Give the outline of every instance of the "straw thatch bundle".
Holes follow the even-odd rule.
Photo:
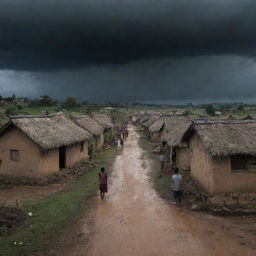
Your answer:
[[[91,117],[100,123],[104,128],[105,129],[110,129],[114,127],[113,123],[110,117],[104,114],[95,114]]]
[[[256,120],[220,120],[216,121],[194,121],[190,128],[186,132],[183,137],[183,141],[189,138],[192,134],[196,133],[202,140],[206,148],[213,157],[218,157],[232,155],[249,155],[256,156],[256,144],[255,140],[256,136]]]
[[[103,133],[104,132],[104,128],[99,122],[92,118],[88,116],[83,116],[79,117],[73,118],[73,120],[76,124],[90,132],[92,134],[96,136],[97,136]]]
[[[61,114],[52,114],[54,115],[36,116],[23,116],[11,117],[10,122],[0,129],[0,134],[3,134],[8,128],[12,127],[16,127],[22,131],[33,141],[37,144],[44,150],[56,148],[61,146],[74,144],[88,139],[93,136],[87,131],[81,128],[75,124],[70,120]]]
[[[190,127],[192,123],[191,121],[186,121],[188,122],[182,122],[176,123],[176,124],[172,126],[172,130],[168,132],[164,137],[163,135],[162,141],[166,141],[168,145],[172,147],[181,146],[182,144],[182,139],[184,135],[184,134]]]

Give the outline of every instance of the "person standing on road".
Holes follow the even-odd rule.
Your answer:
[[[175,173],[172,177],[172,182],[171,187],[173,191],[173,193],[174,199],[176,204],[180,204],[181,203],[182,195],[182,175],[179,174],[179,170],[176,166],[174,169],[174,173]]]
[[[99,179],[99,186],[101,199],[103,199],[105,195],[105,193],[108,193],[107,177],[107,174],[105,172],[105,168],[103,167],[102,166],[101,171],[102,172],[98,173]]]
[[[124,144],[124,139],[120,138],[122,139],[120,141],[122,150],[123,150]]]

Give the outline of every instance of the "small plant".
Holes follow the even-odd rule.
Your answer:
[[[209,207],[207,203],[203,203],[202,205],[201,203],[200,209],[201,211],[205,211],[205,212],[209,210]]]
[[[7,232],[7,228],[6,225],[4,225],[0,227],[0,236],[5,236]]]

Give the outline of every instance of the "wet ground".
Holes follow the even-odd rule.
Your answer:
[[[119,154],[114,164],[110,180],[109,192],[105,199],[98,199],[87,206],[91,208],[63,233],[56,245],[56,249],[51,251],[46,255],[79,256],[177,256],[251,256],[256,255],[256,250],[254,250],[255,234],[252,234],[251,240],[245,236],[242,229],[239,229],[237,225],[241,224],[241,218],[231,220],[213,216],[203,213],[195,213],[175,206],[161,199],[154,190],[148,174],[152,167],[150,161],[140,159],[142,152],[138,144],[139,135],[134,129],[130,127],[130,135],[125,144],[123,152]],[[254,218],[248,223],[251,223],[251,230],[255,230]]]

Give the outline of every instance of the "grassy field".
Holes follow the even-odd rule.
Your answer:
[[[24,226],[18,230],[15,234],[0,239],[0,256],[28,256],[38,251],[47,250],[58,235],[64,228],[70,224],[80,215],[82,211],[86,210],[88,198],[96,195],[98,190],[98,179],[97,174],[101,166],[104,166],[107,170],[111,167],[116,155],[116,150],[112,148],[107,151],[101,153],[95,161],[98,166],[89,171],[69,185],[61,192],[51,195],[36,203],[25,203],[23,209],[27,215],[32,211],[32,217],[29,217]]]

